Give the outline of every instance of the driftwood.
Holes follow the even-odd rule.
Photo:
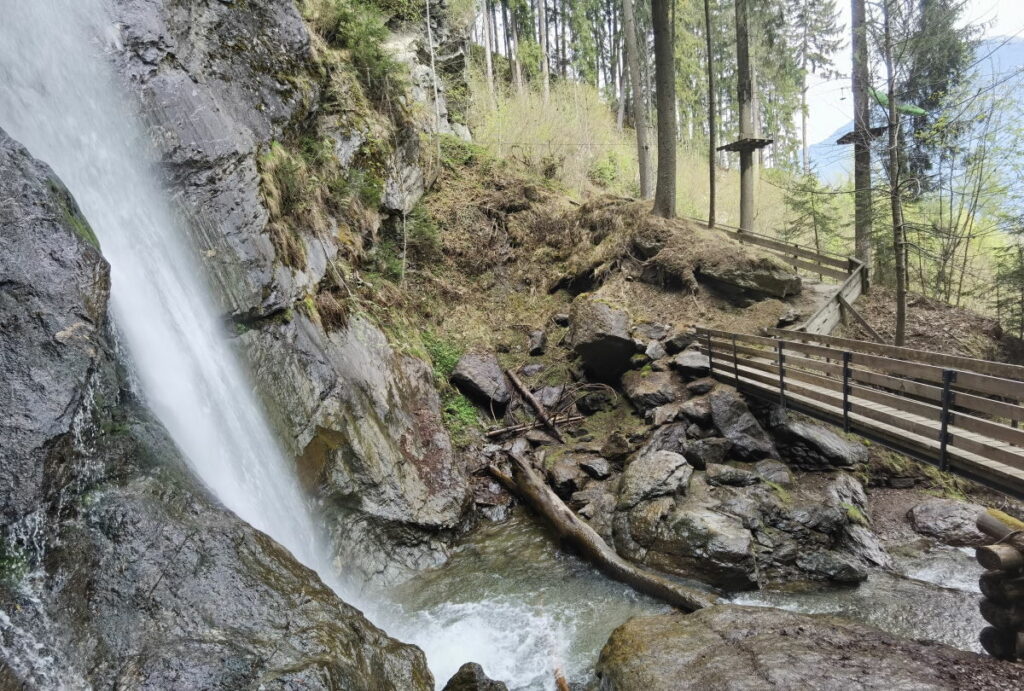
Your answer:
[[[990,571],[1018,571],[1024,567],[1024,555],[1013,546],[1003,543],[998,543],[975,549],[976,558],[981,566]]]
[[[491,438],[509,433],[528,431],[540,427],[546,426],[545,422],[537,421],[539,422],[524,423],[490,430],[485,433],[486,437]],[[563,424],[568,424],[584,420],[585,416],[571,416],[553,417],[550,421],[556,425]]]
[[[685,611],[692,611],[717,604],[718,597],[677,583],[668,578],[628,562],[620,556],[588,525],[566,506],[562,500],[551,490],[523,456],[517,453],[509,453],[514,469],[514,479],[491,465],[490,471],[506,488],[520,496],[552,525],[560,537],[572,543],[581,555],[610,577],[631,586],[641,592],[659,599]]]
[[[506,373],[512,383],[523,397],[534,409],[538,418],[544,425],[548,427],[552,434],[560,443],[564,443],[564,439],[560,432],[547,414],[545,407],[538,401],[512,370],[508,369]]]

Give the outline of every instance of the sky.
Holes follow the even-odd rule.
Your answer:
[[[813,76],[808,93],[808,107],[809,111],[808,132],[809,143],[816,143],[830,136],[840,127],[852,120],[852,100],[850,96],[849,80],[825,81]],[[1024,36],[1024,0],[969,0],[966,15],[968,22],[985,23],[984,38],[1015,35]],[[846,44],[834,58],[837,69],[849,73],[851,61],[848,39]],[[840,8],[847,35],[850,27],[850,0],[839,0],[838,4]]]

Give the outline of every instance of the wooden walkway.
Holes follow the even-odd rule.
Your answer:
[[[712,376],[749,393],[837,425],[893,449],[1024,500],[1024,432],[1017,427],[1024,418],[1024,367],[798,331],[771,329],[772,337],[746,335],[698,328],[703,352],[710,358]]]

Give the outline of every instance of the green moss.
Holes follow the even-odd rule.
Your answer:
[[[80,238],[98,250],[100,249],[99,241],[91,227],[78,208],[70,194],[58,181],[50,179],[48,185],[51,193],[59,207],[63,222]]]
[[[788,489],[777,483],[769,481],[764,482],[777,496],[784,505],[790,505],[792,502],[792,496]]]
[[[443,340],[431,331],[423,331],[421,336],[425,349],[430,358],[435,375],[440,381],[447,382],[463,353],[462,348],[452,342]]]
[[[460,448],[468,446],[472,439],[472,432],[480,427],[477,410],[465,396],[453,390],[447,390],[442,397],[442,420],[449,433],[453,443]]]
[[[484,163],[488,164],[493,163],[493,157],[486,149],[474,143],[465,141],[455,135],[447,134],[440,137],[441,161],[447,167],[453,170],[457,170],[464,167],[478,165]]]
[[[0,541],[0,582],[10,587],[16,586],[22,581],[29,571],[29,562],[28,555],[21,549],[5,541]]]
[[[849,520],[852,522],[862,525],[866,527],[870,525],[870,522],[866,515],[856,506],[848,503],[844,503],[840,505],[845,511]]]

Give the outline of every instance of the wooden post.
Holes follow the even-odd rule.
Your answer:
[[[713,367],[713,358],[711,336],[710,331],[705,330],[707,349],[709,364],[709,375],[714,376]]]
[[[956,378],[956,371],[947,369],[943,371],[943,378],[942,403],[940,440],[940,469],[945,472],[948,468],[948,448],[949,435],[948,430],[949,416],[949,411],[951,400],[951,386]]]
[[[735,382],[737,386],[739,385],[738,362],[737,355],[736,334],[732,334],[733,367],[734,375]]]
[[[989,510],[977,517],[976,525],[981,532],[996,540],[994,544],[978,548],[976,554],[977,561],[987,570],[980,578],[980,589],[984,597],[979,604],[979,610],[983,618],[991,625],[980,632],[979,640],[983,648],[993,657],[1006,660],[1024,660],[1024,553],[1024,523],[1000,512]]]
[[[843,418],[844,432],[849,433],[850,429],[849,413],[850,409],[849,395],[851,390],[850,382],[851,370],[850,366],[852,355],[850,351],[844,351],[843,356]]]
[[[784,411],[786,408],[784,370],[784,364],[785,358],[783,349],[784,343],[779,340],[777,347],[778,358],[779,378],[780,400],[780,404]]]

